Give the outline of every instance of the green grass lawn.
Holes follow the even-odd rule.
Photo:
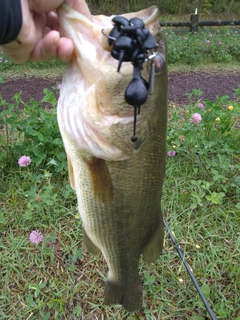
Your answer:
[[[50,101],[53,107],[52,112],[42,110],[41,104],[32,100],[25,106],[25,110],[13,111],[19,100],[19,94],[15,98],[15,102],[2,112],[2,118],[0,123],[3,127],[1,133],[0,228],[1,232],[0,245],[0,276],[2,287],[0,298],[0,314],[2,319],[191,319],[205,319],[206,311],[191,281],[170,240],[165,235],[165,247],[162,255],[155,264],[147,265],[141,261],[140,273],[144,283],[144,306],[142,311],[131,316],[118,307],[107,307],[103,305],[103,286],[107,269],[102,257],[94,258],[84,249],[81,225],[77,212],[76,198],[68,183],[65,156],[56,121],[56,101],[51,92],[47,90],[44,100]],[[202,100],[203,108],[198,108],[198,103],[191,102],[182,109],[172,108],[170,111],[167,141],[168,151],[174,152],[167,159],[167,170],[163,195],[164,215],[175,235],[206,297],[219,319],[239,319],[240,255],[239,248],[240,176],[240,151],[239,119],[240,113],[239,90],[236,90],[236,101],[229,101],[228,97],[219,97],[216,103]],[[30,242],[29,237],[32,230],[41,230],[44,240],[37,245]],[[32,161],[28,167],[18,167],[18,157],[23,154],[31,156]],[[191,115],[197,112],[202,115],[202,121],[196,125],[190,122]],[[194,90],[191,96],[200,96],[201,92]]]
[[[6,110],[1,112],[0,127],[0,285],[0,319],[7,319],[176,319],[188,319],[203,320],[208,319],[207,312],[171,242],[166,233],[163,253],[155,264],[140,263],[140,273],[144,286],[144,302],[142,311],[135,314],[124,312],[120,306],[107,307],[103,305],[104,293],[104,284],[107,268],[102,257],[94,257],[87,253],[83,244],[81,222],[78,216],[75,192],[70,189],[64,151],[56,120],[56,101],[52,93],[46,89],[43,101],[38,103],[32,99],[25,105],[25,109],[16,111],[20,100],[20,95],[16,95],[11,106],[1,99],[0,104]],[[240,117],[240,90],[236,87],[234,100],[230,101],[228,97],[218,97],[215,102],[201,100],[201,92],[194,90],[189,96],[189,102],[184,108],[170,108],[167,141],[168,152],[166,176],[163,195],[164,216],[181,247],[204,294],[218,319],[240,320],[239,290],[240,286],[240,242],[239,238],[240,208],[240,135],[239,131]],[[7,62],[1,70],[2,79],[12,76],[17,68],[23,74],[29,75],[27,70],[33,69],[33,65],[9,66]],[[170,67],[179,67],[180,63],[187,68],[199,68],[192,49],[187,55],[194,63],[189,64],[182,54],[179,61],[170,63]],[[36,70],[43,70],[54,77],[54,67],[65,68],[59,61],[36,66]],[[236,68],[239,55],[230,53],[232,59],[218,61],[221,70],[225,66]],[[186,40],[169,41],[170,57],[176,57],[170,52],[182,45],[182,53],[187,45]],[[29,237],[32,230],[40,230],[44,240],[38,244],[31,243]],[[30,156],[32,162],[26,167],[19,167],[18,158],[23,155]],[[195,49],[202,47],[197,44],[204,42],[203,34],[190,40]],[[195,112],[201,116],[201,121],[195,124],[189,120]],[[43,110],[42,104],[45,100],[52,104],[52,111]],[[212,47],[213,51],[219,48],[219,39],[214,35],[216,41]],[[221,40],[228,42],[230,37],[226,35]],[[213,65],[213,61],[209,59],[207,68]],[[227,54],[223,51],[222,58]]]

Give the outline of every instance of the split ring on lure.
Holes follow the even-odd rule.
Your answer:
[[[154,85],[154,75],[157,63],[154,63],[156,56],[161,67],[164,63],[164,58],[158,54],[157,49],[158,45],[155,39],[150,32],[146,29],[143,21],[138,18],[134,18],[128,19],[122,16],[116,16],[112,19],[114,25],[109,35],[104,34],[104,28],[102,32],[108,39],[109,46],[112,46],[111,54],[113,58],[117,59],[119,62],[117,70],[119,72],[121,68],[122,62],[132,62],[133,66],[133,77],[125,91],[125,99],[128,104],[134,107],[134,124],[132,142],[137,142],[136,130],[137,116],[140,112],[140,106],[146,102],[148,95],[148,91],[153,95]],[[141,76],[141,71],[143,68],[143,63],[146,61],[150,61],[150,68],[149,83]],[[149,49],[151,53],[149,54]]]

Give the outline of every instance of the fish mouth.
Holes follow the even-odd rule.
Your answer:
[[[107,70],[112,72],[111,67],[114,67],[114,73],[117,68],[119,62],[111,56],[111,52],[112,46],[110,46],[108,36],[114,26],[112,20],[115,15],[109,16],[100,15],[98,16],[91,15],[91,14],[86,4],[85,5],[85,15],[63,2],[63,4],[59,7],[58,12],[61,29],[61,34],[73,40],[76,59],[79,68],[85,79],[88,84],[95,84],[97,79],[106,79]],[[136,17],[143,21],[146,29],[148,29],[153,36],[158,33],[159,25],[159,11],[156,5],[150,7],[136,12],[122,14],[122,16],[128,19]],[[112,106],[103,110],[102,111],[104,116],[111,115],[127,118],[121,122],[133,121],[132,110],[124,101],[120,107],[115,105],[114,101],[109,101],[104,105],[108,104]],[[123,96],[127,85],[127,77],[131,81],[133,71],[131,62],[123,62],[120,73],[116,74],[118,86],[123,91]],[[148,79],[149,73],[147,70],[146,76]],[[81,11],[81,7],[77,9]]]
[[[112,18],[116,15],[108,16],[102,16],[104,15],[94,16],[90,14],[85,15],[71,7],[67,3],[63,2],[63,4],[59,7],[58,12],[61,28],[61,34],[72,39],[75,44],[75,52],[78,57],[86,59],[86,50],[89,55],[89,59],[92,59],[92,63],[97,60],[98,62],[102,59],[110,58],[109,59],[108,63],[117,65],[117,61],[113,59],[109,53],[111,50],[106,35],[109,35],[113,26]],[[136,17],[143,21],[146,28],[150,31],[153,36],[157,33],[159,25],[159,11],[156,5],[150,7],[136,12],[122,14],[122,16],[128,19]],[[76,29],[76,20],[78,23],[78,29]],[[66,20],[68,20],[68,24],[66,26]]]
[[[94,23],[94,16],[89,13],[88,16],[81,13],[70,6],[65,2],[63,2],[61,6],[58,9],[58,14],[61,14],[62,10],[64,13],[68,18],[69,19],[81,21],[81,23],[89,28],[98,28],[101,32],[103,25],[101,26],[98,19],[98,23]],[[135,12],[128,13],[122,14],[122,16],[127,18],[128,19],[132,19],[130,18],[136,17],[140,19],[144,22],[146,28],[148,28],[151,33],[154,35],[158,28],[158,24],[156,30],[155,27],[157,26],[153,26],[149,29],[149,25],[153,23],[155,20],[159,18],[159,11],[157,5],[153,5],[148,8]],[[99,15],[100,19],[107,18],[111,24],[112,18],[116,15],[113,15],[108,17]]]
[[[58,8],[58,14],[61,31],[61,35],[73,39],[75,56],[68,66],[67,71],[64,76],[58,106],[58,117],[61,130],[75,142],[80,149],[93,156],[109,161],[116,161],[128,159],[138,152],[142,143],[148,134],[148,121],[143,119],[142,115],[139,115],[139,141],[136,143],[131,141],[132,130],[134,117],[132,108],[127,104],[124,98],[124,92],[132,77],[133,68],[131,63],[127,62],[123,62],[120,73],[117,72],[118,61],[111,56],[108,38],[103,35],[102,28],[105,34],[109,33],[113,27],[112,16],[92,16],[90,12],[83,14],[64,3]],[[142,19],[147,29],[154,35],[158,32],[159,26],[159,12],[156,6],[151,7],[134,13],[129,13],[122,15],[128,19],[135,17]]]

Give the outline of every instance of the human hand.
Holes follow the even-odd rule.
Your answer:
[[[65,37],[60,37],[57,15],[55,10],[62,4],[64,0],[21,0],[22,10],[22,26],[20,32],[15,40],[0,47],[1,51],[18,63],[22,63],[26,61],[42,62],[57,59],[64,61],[68,61],[72,58],[73,52],[73,44],[71,40]],[[71,5],[72,0],[66,1]]]

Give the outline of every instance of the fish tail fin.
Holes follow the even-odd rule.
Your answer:
[[[93,254],[94,255],[98,255],[101,251],[92,241],[87,234],[85,230],[86,229],[83,229],[83,233],[84,243],[89,253]]]
[[[130,285],[128,284],[126,285],[107,280],[105,286],[105,298],[104,302],[106,305],[117,304],[121,304],[124,308],[126,311],[131,312],[138,311],[142,306],[142,283],[139,277],[135,282]]]
[[[149,263],[154,262],[155,262],[162,252],[164,237],[164,230],[163,219],[161,218],[154,231],[151,237],[148,242],[145,246],[143,250],[143,257],[145,261]]]

